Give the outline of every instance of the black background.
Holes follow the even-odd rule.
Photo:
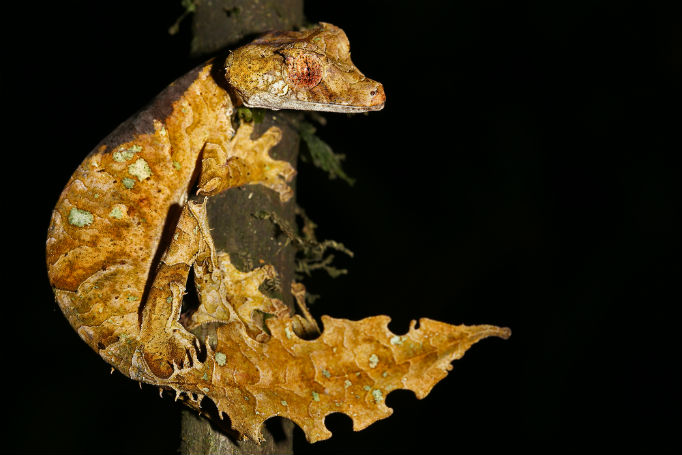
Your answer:
[[[386,109],[366,116],[327,115],[328,123],[318,134],[346,158],[346,171],[358,180],[353,188],[303,163],[298,178],[299,202],[319,225],[319,237],[340,240],[356,252],[347,276],[332,280],[320,276],[306,284],[311,292],[322,294],[312,312],[355,319],[375,314],[391,314],[393,331],[404,332],[410,319],[424,316],[453,323],[488,323],[512,327],[511,340],[487,340],[473,347],[426,399],[417,401],[411,392],[395,391],[387,400],[395,415],[355,434],[348,417],[335,415],[326,420],[335,437],[310,446],[297,431],[296,453],[412,453],[439,449],[439,453],[490,452],[509,449],[554,452],[564,449],[641,450],[680,449],[680,165],[680,5],[617,1],[525,2],[306,1],[306,16],[343,27],[350,38],[354,62],[365,74],[384,83],[387,95]],[[173,453],[179,444],[179,406],[110,370],[74,333],[54,303],[44,265],[44,244],[51,211],[66,180],[95,143],[172,81],[198,63],[188,58],[190,33],[186,21],[177,37],[166,31],[181,12],[179,1],[32,3],[3,12],[3,110],[11,122],[3,122],[4,227],[4,299],[2,375],[5,379],[1,451],[30,453]]]

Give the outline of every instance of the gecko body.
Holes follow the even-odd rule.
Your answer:
[[[283,204],[293,196],[288,183],[296,172],[287,162],[272,159],[267,152],[279,141],[281,132],[274,126],[258,138],[252,140],[252,126],[244,122],[236,129],[233,116],[236,104],[273,109],[299,109],[356,112],[382,109],[385,100],[382,85],[361,74],[350,60],[348,41],[342,29],[324,23],[302,32],[272,32],[231,53],[225,62],[213,61],[194,69],[174,82],[142,110],[121,125],[96,146],[71,177],[55,206],[47,238],[48,274],[60,308],[82,339],[117,369],[128,376],[154,384],[171,376],[178,366],[192,362],[197,341],[178,320],[186,279],[192,266],[212,277],[207,282],[227,282],[239,272],[213,248],[205,214],[205,204],[188,200],[195,185],[197,195],[208,196],[246,184],[262,184],[277,192]],[[222,289],[206,290],[200,297],[203,302],[191,324],[240,318],[257,332],[249,316],[254,307],[275,314],[283,311],[279,301],[265,298],[251,286],[275,272],[267,266],[240,280],[240,290],[251,304],[236,314],[227,302],[210,301]],[[223,286],[229,292],[237,286],[232,283]]]

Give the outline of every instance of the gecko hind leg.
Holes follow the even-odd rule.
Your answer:
[[[209,282],[222,283],[222,273],[209,230],[206,211],[206,199],[201,203],[190,201],[185,204],[170,243],[162,257],[142,312],[140,335],[143,364],[156,378],[170,378],[175,371],[197,362],[198,339],[180,323],[182,300],[191,268],[204,271],[201,276],[211,275]],[[230,140],[221,135],[209,138],[203,145],[197,195],[212,196],[228,189],[248,184],[262,184],[277,192],[282,202],[289,200],[294,193],[287,183],[293,178],[296,170],[287,162],[270,158],[269,151],[281,140],[281,130],[273,126],[256,139],[252,139],[253,123],[242,123],[234,136]],[[251,312],[239,316],[247,325],[253,326]],[[256,309],[273,306],[254,302]],[[279,306],[274,302],[273,313],[281,313]],[[260,272],[256,271],[248,277],[255,280]],[[230,320],[235,315],[227,308]],[[243,313],[251,307],[245,305]]]
[[[169,378],[176,370],[198,365],[197,349],[199,345],[197,338],[185,329],[179,321],[183,298],[191,267],[198,262],[211,264],[206,268],[215,270],[215,251],[208,229],[206,214],[206,199],[202,202],[188,201],[184,206],[171,241],[161,258],[143,310],[140,330],[141,356],[149,371],[157,378]]]

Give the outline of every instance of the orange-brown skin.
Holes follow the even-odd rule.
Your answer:
[[[171,216],[177,219],[178,207],[185,201],[203,142],[216,131],[213,125],[221,125],[225,136],[231,132],[228,110],[232,105],[229,96],[214,83],[207,66],[198,72],[194,81],[172,105],[171,115],[164,119],[153,119],[151,131],[131,135],[123,141],[109,145],[106,140],[87,157],[68,182],[54,210],[47,241],[48,274],[60,306],[82,338],[96,350],[104,349],[123,333],[134,336],[138,325],[138,312],[146,285],[151,276],[151,266],[160,246],[164,225]],[[145,174],[132,175],[129,167],[141,159],[149,166],[149,176],[140,180]],[[69,222],[76,214],[75,210],[81,210],[86,219],[79,223]],[[86,212],[93,217],[89,224]]]
[[[341,29],[325,23],[306,31],[271,33],[232,53],[225,63],[225,80],[216,79],[218,63],[209,62],[175,81],[146,108],[109,135],[90,153],[69,180],[54,209],[47,240],[48,275],[60,307],[79,336],[115,368],[130,378],[175,391],[190,406],[200,410],[203,397],[213,400],[220,415],[229,414],[233,428],[258,441],[262,422],[274,415],[286,416],[301,425],[310,441],[328,438],[323,418],[334,411],[351,415],[358,430],[391,413],[383,402],[386,393],[397,388],[409,388],[422,397],[446,374],[450,361],[461,356],[470,345],[487,336],[509,336],[508,330],[490,326],[453,326],[423,319],[421,328],[399,338],[385,328],[389,318],[380,316],[356,322],[324,318],[325,330],[318,340],[304,342],[291,330],[317,327],[311,318],[291,317],[282,302],[260,294],[259,285],[277,274],[270,265],[243,274],[233,267],[227,254],[214,249],[206,214],[206,197],[245,184],[262,184],[277,192],[283,204],[293,196],[288,184],[295,172],[288,163],[272,159],[267,152],[279,141],[281,133],[275,126],[254,140],[252,124],[243,123],[235,130],[231,117],[235,102],[273,109],[288,108],[351,112],[379,110],[386,100],[381,84],[364,77],[351,63],[347,38]],[[196,312],[180,321],[182,298],[190,271],[194,273],[200,304]],[[199,340],[186,329],[217,323],[214,340]],[[276,315],[268,321],[269,337],[255,313]],[[187,200],[195,181],[200,199]],[[297,300],[302,301],[302,287],[296,285]]]

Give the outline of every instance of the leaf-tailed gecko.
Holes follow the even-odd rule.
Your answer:
[[[242,185],[259,184],[275,190],[284,204],[293,196],[289,184],[295,172],[289,163],[271,158],[268,151],[280,140],[281,131],[273,126],[258,138],[252,138],[253,125],[243,122],[235,129],[234,110],[240,103],[248,107],[346,112],[365,112],[383,109],[385,97],[382,85],[364,76],[351,62],[348,39],[342,29],[323,23],[306,30],[270,33],[232,52],[224,61],[212,61],[193,70],[171,84],[152,103],[118,127],[88,155],[69,180],[54,209],[47,240],[48,275],[59,306],[81,338],[107,362],[130,378],[176,391],[197,410],[206,395],[216,403],[218,414],[229,413],[234,429],[258,441],[262,422],[273,415],[283,415],[299,423],[311,442],[331,436],[322,423],[326,414],[340,411],[351,415],[358,430],[390,414],[381,395],[396,388],[410,388],[423,396],[443,376],[452,359],[461,356],[468,346],[487,335],[508,336],[507,330],[485,325],[450,330],[423,319],[421,328],[398,338],[388,330],[385,316],[355,322],[322,318],[327,329],[318,340],[304,341],[291,332],[295,322],[282,302],[262,295],[257,286],[277,273],[269,264],[244,274],[232,265],[228,255],[214,248],[206,216],[206,198]],[[182,297],[192,268],[200,303],[199,308],[181,324]],[[435,351],[437,359],[417,370],[400,367],[400,358],[422,357]],[[217,323],[214,340],[201,341],[188,330],[209,323]],[[437,329],[453,335],[442,340],[446,348],[422,340]],[[278,316],[265,326],[253,317],[255,310]],[[346,343],[355,336],[359,337],[353,346]],[[332,379],[333,370],[336,386],[324,382]],[[347,335],[338,340],[339,330]]]

